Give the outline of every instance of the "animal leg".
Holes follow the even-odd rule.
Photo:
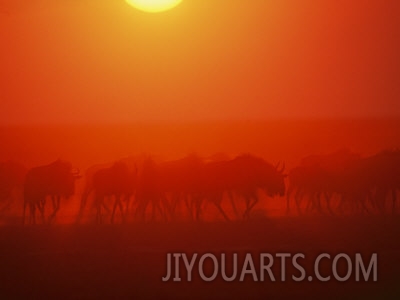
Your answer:
[[[56,216],[56,215],[60,208],[60,196],[52,196],[53,212],[50,216],[49,219],[49,223],[51,223]]]
[[[132,195],[128,195],[125,197],[126,201],[126,205],[124,217],[125,217],[124,220],[125,218],[124,222],[126,221],[126,217],[128,216],[130,212],[131,196]]]
[[[30,224],[36,224],[35,211],[36,209],[35,204],[31,203],[30,204],[30,218],[31,216]]]
[[[314,194],[315,206],[318,212],[322,214],[323,214],[321,203],[321,192],[319,191]]]
[[[202,209],[202,204],[203,200],[199,197],[196,201],[195,205],[196,215],[196,220],[199,221],[201,217]]]
[[[248,219],[250,217],[250,213],[251,211],[258,202],[258,198],[257,196],[253,194],[254,195],[249,196],[250,201],[249,202],[248,201],[249,205],[246,210],[244,214],[244,218],[245,217]],[[251,201],[252,200],[254,201]]]
[[[295,189],[291,184],[288,189],[286,195],[286,214],[289,214],[290,210],[290,199],[292,194]]]
[[[230,198],[231,205],[233,209],[234,213],[238,218],[239,214],[236,206],[234,197],[232,191],[229,191],[228,194],[229,200]]]
[[[334,214],[331,208],[331,200],[333,196],[333,195],[326,192],[324,194],[326,201],[327,205],[327,209],[330,214],[333,215],[334,215]]]
[[[86,188],[82,195],[79,211],[77,219],[78,224],[79,223],[83,215],[87,202],[87,200],[89,196],[93,189],[91,188]]]
[[[116,194],[115,199],[112,211],[111,218],[111,222],[113,225],[114,221],[115,213],[117,206],[117,204],[118,206],[120,201],[120,197],[121,196],[117,195]]]
[[[96,223],[98,224],[102,224],[102,212],[103,200],[104,198],[102,196],[96,195],[95,201],[96,213]]]
[[[230,221],[229,217],[227,216],[225,212],[222,208],[220,204],[216,203],[215,204],[217,208],[225,219],[226,221]]]
[[[45,201],[39,201],[37,204],[37,206],[41,215],[42,223],[44,224],[46,223],[45,218]],[[35,212],[35,203],[34,205],[33,203],[34,207],[33,211]]]

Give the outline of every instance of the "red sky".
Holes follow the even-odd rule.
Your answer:
[[[250,120],[292,118],[400,117],[400,5],[398,0],[372,1],[251,0],[247,1],[221,0],[184,0],[180,6],[166,13],[148,14],[133,9],[122,0],[36,1],[0,0],[0,35],[2,43],[0,50],[0,124],[19,123],[49,123],[114,122],[160,120],[220,120],[233,119]]]

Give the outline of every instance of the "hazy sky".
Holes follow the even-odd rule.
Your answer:
[[[228,0],[184,0],[180,6],[166,13],[150,14],[137,11],[121,0],[25,0],[0,0],[0,123],[95,122],[113,122],[159,120],[259,119],[327,117],[331,118],[400,116],[400,1],[394,0],[357,1],[339,0],[316,1]]]

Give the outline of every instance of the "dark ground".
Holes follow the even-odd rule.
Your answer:
[[[91,225],[21,226],[5,226],[0,228],[0,299],[221,299],[294,299],[400,299],[400,218],[396,216],[350,216],[342,217],[304,216],[251,220],[247,222],[217,223],[191,223],[110,225],[98,226]],[[312,272],[313,260],[318,254],[326,252],[332,255],[344,252],[352,256],[359,252],[369,258],[372,253],[378,253],[378,282],[360,282],[350,281],[341,283],[334,280],[327,282],[294,282],[290,277],[294,272],[288,267],[287,282],[254,282],[249,275],[245,281],[223,282],[220,277],[214,282],[204,283],[197,274],[191,282],[162,282],[161,278],[166,274],[166,256],[168,252],[202,253],[224,253],[230,254],[237,252],[242,259],[244,253],[251,252],[256,256],[261,252],[276,253],[285,252],[292,253],[303,252],[307,257],[305,265],[307,272]],[[279,278],[280,263],[274,266],[274,275]],[[182,277],[187,278],[184,271]]]

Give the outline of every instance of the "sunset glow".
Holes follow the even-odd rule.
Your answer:
[[[0,120],[1,124],[36,123],[122,123],[162,121],[252,120],[328,118],[400,117],[400,107],[398,103],[399,87],[395,78],[399,69],[397,55],[399,47],[395,32],[398,27],[396,3],[359,5],[352,2],[345,9],[335,1],[316,3],[309,1],[299,4],[268,1],[247,1],[209,0],[187,1],[164,13],[155,14],[142,12],[135,8],[156,11],[170,7],[180,1],[154,0],[131,0],[121,1],[90,1],[85,3],[64,1],[59,5],[20,7],[13,0],[4,8],[10,15],[0,15],[0,33],[7,47],[1,48],[0,62],[3,67],[0,72],[1,86]],[[389,19],[392,25],[386,26]]]
[[[126,2],[134,7],[143,11],[154,13],[165,11],[170,9],[178,5],[182,0],[126,0]]]

